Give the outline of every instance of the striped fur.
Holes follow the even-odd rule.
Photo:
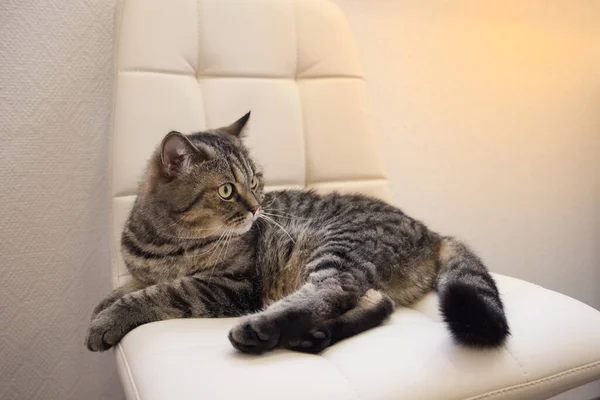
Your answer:
[[[408,306],[433,289],[440,292],[440,310],[454,338],[461,344],[486,347],[502,345],[509,333],[502,303],[494,281],[478,257],[463,244],[452,238],[439,235],[392,205],[361,195],[319,194],[309,191],[280,191],[263,194],[262,174],[248,154],[239,137],[248,115],[229,127],[190,135],[169,134],[151,159],[122,236],[122,255],[135,282],[112,292],[94,311],[86,342],[91,351],[106,350],[115,344],[129,331],[142,324],[170,318],[246,316],[228,335],[234,348],[250,353],[260,353],[279,346],[306,352],[318,352],[329,345],[382,323],[393,311],[394,305]],[[234,183],[236,193],[226,200],[218,195],[219,185]]]

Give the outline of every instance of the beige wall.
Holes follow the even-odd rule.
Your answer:
[[[476,248],[493,271],[525,279],[569,295],[600,309],[600,22],[600,1],[502,1],[336,0],[349,18],[356,39],[370,89],[374,126],[380,135],[388,172],[392,181],[395,201],[410,214],[420,217],[434,229],[459,236]],[[587,399],[600,395],[599,382],[562,398],[570,400]]]
[[[534,281],[600,307],[600,211],[600,169],[598,105],[600,84],[599,37],[600,3],[585,0],[568,2],[530,1],[486,2],[338,0],[352,22],[369,82],[375,125],[381,139],[397,202],[436,229],[461,236],[479,250],[493,270]],[[121,399],[112,356],[87,353],[82,344],[90,308],[109,288],[107,181],[107,143],[111,92],[113,3],[99,0],[57,0],[50,2],[24,0],[0,2],[0,199],[1,203],[0,256],[0,397],[27,399]]]
[[[409,212],[423,219],[436,229],[462,237],[476,247],[494,271],[527,279],[560,291],[600,309],[600,23],[600,2],[563,2],[486,1],[438,2],[377,0],[363,1],[337,0],[351,21],[366,71],[373,109],[374,125],[380,134],[388,171],[393,181],[395,200]]]

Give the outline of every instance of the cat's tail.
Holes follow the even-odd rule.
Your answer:
[[[495,347],[503,344],[510,333],[502,302],[495,282],[480,259],[465,245],[450,237],[446,237],[441,240],[438,256],[440,266],[437,285],[440,301],[440,311],[454,338],[460,344],[477,347]]]

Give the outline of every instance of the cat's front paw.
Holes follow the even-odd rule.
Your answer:
[[[116,297],[109,297],[105,299],[100,303],[93,309],[91,317],[91,321],[92,321],[96,318],[98,314],[107,309],[116,302],[120,298]]]
[[[116,344],[125,334],[120,323],[108,315],[104,315],[105,311],[97,315],[91,322],[86,335],[85,343],[87,348],[91,351],[106,351]]]
[[[330,328],[325,327],[313,329],[296,338],[287,341],[285,346],[290,349],[296,351],[315,354],[320,352],[332,344],[332,340]]]
[[[281,334],[275,322],[264,315],[259,314],[249,317],[230,330],[228,337],[233,347],[245,353],[259,354],[272,349],[278,345]]]

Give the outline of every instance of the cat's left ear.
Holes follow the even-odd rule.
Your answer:
[[[234,136],[240,138],[242,137],[242,133],[243,129],[250,117],[251,111],[247,113],[231,125],[221,128],[220,130],[226,133]]]
[[[164,173],[169,176],[176,177],[180,177],[187,174],[192,170],[192,166],[198,163],[214,158],[214,152],[206,146],[199,145],[194,145],[189,138],[177,131],[173,131],[166,135],[161,144],[161,163]]]

